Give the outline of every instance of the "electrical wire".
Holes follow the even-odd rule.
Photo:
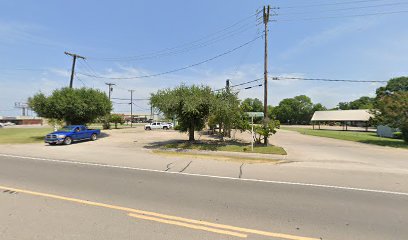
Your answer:
[[[349,1],[337,2],[330,3],[312,4],[296,5],[284,6],[280,6],[279,9],[286,9],[303,8],[307,8],[325,6],[329,6],[344,5],[348,5],[362,3],[376,2],[385,1],[383,0],[357,0],[353,1]]]
[[[214,60],[218,58],[222,57],[235,51],[246,46],[262,37],[262,35],[260,35],[255,38],[239,46],[217,55],[213,57],[200,62],[188,65],[187,66],[171,70],[155,74],[129,77],[106,77],[97,75],[93,75],[85,73],[82,73],[78,72],[78,74],[90,77],[104,79],[136,79],[154,77],[168,74],[180,71],[194,67]]]
[[[379,12],[375,13],[358,14],[342,15],[332,16],[312,17],[308,18],[290,19],[277,19],[276,22],[284,22],[303,21],[315,20],[330,19],[346,18],[361,17],[377,16],[382,15],[390,15],[395,14],[408,13],[408,10],[402,10],[400,11]]]
[[[232,88],[240,86],[246,85],[250,83],[256,82],[261,80],[264,78],[259,78],[257,79],[251,80],[249,81],[234,85],[230,86],[230,88]],[[213,91],[220,91],[226,89],[226,87],[221,88]]]
[[[111,61],[126,60],[136,59],[140,58],[149,57],[159,54],[163,54],[163,53],[181,48],[185,48],[187,46],[198,43],[213,36],[215,36],[221,33],[233,28],[241,23],[246,21],[255,16],[259,13],[257,9],[256,13],[246,17],[242,19],[227,27],[217,31],[211,34],[209,34],[203,37],[193,41],[178,45],[173,47],[167,48],[161,50],[134,56],[122,57],[109,57],[105,58],[89,57],[89,56],[86,58],[93,60]]]
[[[335,82],[341,82],[360,83],[387,83],[388,81],[369,80],[360,80],[342,79],[337,79],[319,78],[311,78],[293,77],[275,77],[269,76],[270,79],[274,81],[289,80],[311,81],[316,81]]]
[[[128,98],[112,98],[114,97],[110,98],[116,100],[121,100],[125,101],[125,100],[129,101],[132,99]],[[148,98],[143,98],[139,99],[133,99],[133,101],[140,101],[151,100]]]
[[[145,60],[155,59],[159,58],[172,56],[179,55],[185,53],[186,53],[209,46],[229,38],[236,36],[236,35],[247,31],[251,29],[255,29],[253,28],[257,26],[252,23],[250,24],[244,25],[243,27],[225,34],[201,43],[195,44],[191,46],[160,53],[152,55],[148,55],[139,57],[131,57],[119,59],[111,59],[97,60],[100,61],[110,61],[127,62]]]
[[[347,11],[354,10],[371,8],[384,7],[396,6],[400,5],[404,5],[408,4],[408,2],[398,2],[394,3],[390,3],[373,5],[365,6],[359,6],[344,8],[330,9],[318,12],[330,12]],[[295,15],[312,14],[316,14],[316,12],[308,11],[306,12],[287,12],[279,13],[280,16],[291,15]]]
[[[264,84],[260,84],[258,85],[254,85],[252,86],[239,89],[235,90],[238,91],[239,93],[239,91],[252,89],[253,88],[262,87],[263,85]]]
[[[264,78],[260,78],[256,79],[242,83],[234,85],[231,86],[231,88],[244,85],[255,82],[262,80]]]

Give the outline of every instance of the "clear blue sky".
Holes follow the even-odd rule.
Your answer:
[[[222,1],[78,1],[1,1],[0,9],[0,115],[15,115],[20,113],[13,108],[15,102],[22,102],[39,91],[49,94],[54,89],[68,85],[71,60],[63,51],[68,51],[80,54],[88,58],[87,65],[79,59],[77,66],[79,80],[75,79],[74,86],[94,87],[106,91],[105,81],[117,83],[112,97],[129,98],[128,89],[136,89],[135,98],[146,98],[152,92],[160,88],[176,86],[182,82],[189,84],[207,84],[216,89],[224,86],[227,78],[231,79],[232,85],[262,77],[263,72],[263,39],[258,40],[230,54],[204,64],[170,74],[150,78],[113,80],[97,79],[81,75],[80,73],[111,77],[128,77],[160,73],[206,60],[248,42],[262,32],[262,25],[257,25],[255,11],[266,4],[278,7],[276,21],[270,24],[269,70],[271,75],[322,78],[368,80],[387,80],[395,76],[408,75],[408,12],[356,17],[351,15],[408,11],[408,0],[375,0],[367,1],[339,0],[325,1],[321,0],[251,1],[238,0]],[[269,83],[269,102],[275,105],[284,98],[305,94],[329,107],[333,107],[340,101],[349,101],[364,95],[372,95],[381,84],[375,83],[342,83],[282,81]],[[260,87],[240,92],[240,98],[253,97],[263,98],[263,91]],[[147,112],[147,102],[139,101],[136,112]],[[115,104],[115,112],[129,112],[126,104]],[[107,58],[120,58],[114,61],[100,61]],[[153,52],[152,58],[139,58]],[[131,61],[126,57],[139,56]]]

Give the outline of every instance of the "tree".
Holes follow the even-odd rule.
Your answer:
[[[197,85],[189,86],[182,85],[173,89],[168,89],[160,90],[156,93],[151,94],[150,102],[152,106],[158,109],[167,116],[175,116],[179,124],[180,131],[184,132],[188,131],[189,135],[189,141],[194,141],[194,131],[203,129],[206,121],[210,113],[210,108],[214,98],[211,88],[207,86],[195,86]]]
[[[387,86],[377,89],[377,95],[375,105],[375,120],[380,123],[388,125],[395,128],[399,128],[401,130],[404,141],[408,143],[408,77],[401,77],[392,79],[388,82]]]
[[[261,102],[258,98],[246,98],[245,100],[241,102],[240,107],[243,113],[244,112],[264,112],[264,108],[262,100]],[[254,122],[258,124],[262,122],[262,118],[256,118],[255,117]]]
[[[118,124],[123,124],[125,122],[123,116],[121,115],[115,114],[111,114],[113,115],[110,115],[109,119],[110,121],[108,122],[111,122],[115,124],[115,129],[117,129],[117,124],[120,123]]]
[[[61,88],[53,91],[52,95],[47,97],[43,93],[39,93],[28,99],[29,106],[41,117],[65,121],[68,124],[85,124],[93,122],[99,117],[102,117],[110,113],[112,105],[105,93],[95,89],[87,88],[74,89],[68,88]]]
[[[210,112],[211,110],[210,119],[213,126],[215,123],[219,125],[220,133],[222,137],[226,136],[231,138],[231,129],[241,126],[240,120],[242,119],[242,111],[240,108],[240,102],[236,93],[231,92],[227,90],[223,90],[215,94],[214,101],[211,107]]]
[[[400,77],[396,78],[390,79],[385,87],[381,87],[376,90],[376,99],[378,99],[386,95],[389,95],[395,93],[395,92],[408,91],[408,77]]]
[[[245,112],[263,112],[264,110],[263,102],[256,98],[252,99],[253,98],[246,98],[241,104],[241,109]]]
[[[276,128],[279,128],[280,124],[281,123],[277,120],[274,120],[268,119],[262,121],[267,121],[262,123],[264,124],[258,125],[254,128],[254,141],[259,144],[261,144],[264,139],[267,138],[276,133]]]
[[[316,112],[317,111],[324,111],[328,109],[320,103],[316,103],[318,104],[314,104],[312,109],[312,113]]]
[[[293,98],[284,99],[280,102],[278,106],[272,108],[271,116],[273,116],[282,123],[293,124],[307,124],[310,122],[311,118],[315,111],[319,111],[326,110],[326,106],[325,108],[321,103],[313,104],[310,98],[304,95],[300,95]]]
[[[295,124],[304,124],[309,122],[310,120],[313,104],[310,98],[304,95],[300,95],[293,98],[284,99],[280,102],[278,106],[275,107],[274,112],[276,116],[277,120],[278,120],[282,123]]]
[[[342,110],[346,110],[363,109],[373,109],[375,100],[375,98],[372,98],[367,96],[363,96],[356,100],[349,102],[341,102],[338,104],[338,108]]]

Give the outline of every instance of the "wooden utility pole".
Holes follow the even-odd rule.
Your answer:
[[[65,54],[70,56],[73,57],[72,67],[71,72],[70,84],[69,87],[72,88],[73,86],[73,82],[75,71],[75,66],[77,57],[78,58],[84,59],[85,61],[85,57],[75,54],[67,52],[64,52]]]
[[[264,42],[265,40],[264,47],[264,124],[267,124],[268,117],[267,113],[268,107],[268,60],[268,24],[269,20],[270,6],[268,5],[267,7],[263,6],[263,13],[264,33]],[[268,143],[268,139],[269,138],[265,137],[264,142],[265,145],[269,144]]]
[[[226,90],[228,94],[230,91],[230,79],[227,79],[226,82]]]
[[[129,90],[130,94],[131,92],[131,97],[130,101],[131,100],[130,104],[131,114],[131,127],[133,127],[133,92],[136,90]]]
[[[111,87],[117,85],[113,83],[104,83],[109,86],[109,93],[108,91],[109,100],[111,100],[111,92],[113,91],[113,87]]]

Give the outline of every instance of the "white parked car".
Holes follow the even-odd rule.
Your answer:
[[[157,122],[153,122],[144,126],[144,129],[147,130],[162,129],[167,130],[173,127],[171,125],[167,123]]]
[[[12,126],[16,124],[11,122],[7,122],[2,125],[4,126]]]
[[[0,123],[0,128],[3,128],[4,126],[4,124],[2,123]]]

